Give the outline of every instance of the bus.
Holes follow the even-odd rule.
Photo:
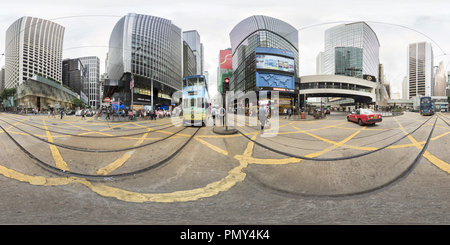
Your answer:
[[[431,99],[431,97],[421,97],[420,100],[420,114],[423,115],[432,115],[434,114],[433,109],[434,111],[433,105]]]
[[[205,125],[210,115],[210,103],[208,91],[207,86],[207,82],[204,75],[191,75],[183,78],[182,85],[182,99],[183,121],[183,126],[201,126]]]

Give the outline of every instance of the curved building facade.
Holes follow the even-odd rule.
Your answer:
[[[298,30],[291,25],[283,21],[271,17],[259,15],[254,15],[243,20],[234,27],[230,33],[230,38],[232,49],[232,64],[233,74],[230,80],[230,91],[234,91],[237,98],[241,92],[245,93],[251,91],[272,90],[272,85],[277,84],[281,84],[273,81],[278,75],[284,83],[280,85],[279,91],[287,91],[283,89],[288,89],[284,84],[294,84],[293,78],[298,77],[299,68],[298,63],[299,58],[298,49]],[[276,64],[271,67],[258,67],[258,59],[262,63],[271,60],[275,63],[278,58],[285,68],[279,70]],[[263,86],[264,81],[269,82]],[[292,86],[289,85],[289,91]],[[260,80],[262,84],[258,84]]]
[[[121,80],[123,85],[119,88],[116,86],[108,86],[108,81],[105,81],[105,86],[114,88],[105,88],[105,97],[111,97],[115,96],[121,99],[127,107],[131,104],[131,94],[130,85],[131,77],[134,76],[133,103],[136,109],[141,109],[145,105],[150,105],[151,99],[152,92],[153,94],[154,105],[170,105],[170,99],[173,92],[181,90],[182,74],[182,36],[181,29],[175,25],[169,20],[158,17],[133,13],[129,13],[118,21],[112,31],[109,43],[109,49],[108,72],[110,80]],[[114,82],[109,85],[121,83]],[[151,84],[153,82],[153,92]]]
[[[22,17],[13,23],[6,31],[5,66],[5,88],[10,88],[17,87],[35,74],[40,74],[45,77],[53,79],[60,82],[62,81],[62,57],[63,41],[65,29],[64,27],[51,21],[33,17]]]
[[[377,36],[370,26],[363,22],[355,22],[357,23],[344,24],[336,26],[325,31],[324,73],[330,75],[342,75],[365,79],[368,75],[378,79],[379,55],[379,49],[380,45]]]

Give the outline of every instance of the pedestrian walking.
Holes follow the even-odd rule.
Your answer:
[[[63,119],[64,111],[62,109],[60,112],[61,116],[61,121]]]
[[[289,121],[291,118],[292,111],[290,108],[288,111]]]
[[[81,120],[85,120],[85,111],[84,108],[81,112]]]
[[[266,123],[267,119],[267,111],[264,106],[260,106],[259,111],[259,118],[261,125],[261,135],[264,134],[264,127]]]
[[[221,123],[223,127],[225,126],[224,122],[225,110],[223,107],[223,105],[219,110],[220,123]]]
[[[109,109],[108,109],[106,114],[106,118],[104,119],[109,120],[110,120],[110,113],[111,113]]]
[[[216,108],[212,108],[211,113],[213,120],[213,121],[215,127],[215,122],[216,112]]]
[[[287,117],[287,109],[285,107],[284,110],[285,120]]]

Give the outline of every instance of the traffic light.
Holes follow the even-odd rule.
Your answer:
[[[223,87],[222,92],[225,93],[228,91],[229,91],[229,79],[227,76],[224,80],[224,82],[222,84]]]

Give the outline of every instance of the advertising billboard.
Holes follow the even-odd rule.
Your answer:
[[[271,48],[255,47],[256,75],[256,84],[257,90],[267,90],[294,93],[295,91],[295,75],[294,77],[295,69],[295,61],[294,63],[295,54],[291,51]]]
[[[220,50],[220,69],[226,69],[231,70],[232,68],[232,51],[230,50]]]
[[[294,93],[295,91],[295,77],[292,75],[288,75],[275,73],[265,72],[256,72],[256,87],[258,87],[258,90],[268,90],[286,92],[290,92]]]
[[[293,58],[289,58],[272,55],[262,54],[256,54],[256,69],[267,69],[281,71],[289,72],[294,73],[294,60]]]

